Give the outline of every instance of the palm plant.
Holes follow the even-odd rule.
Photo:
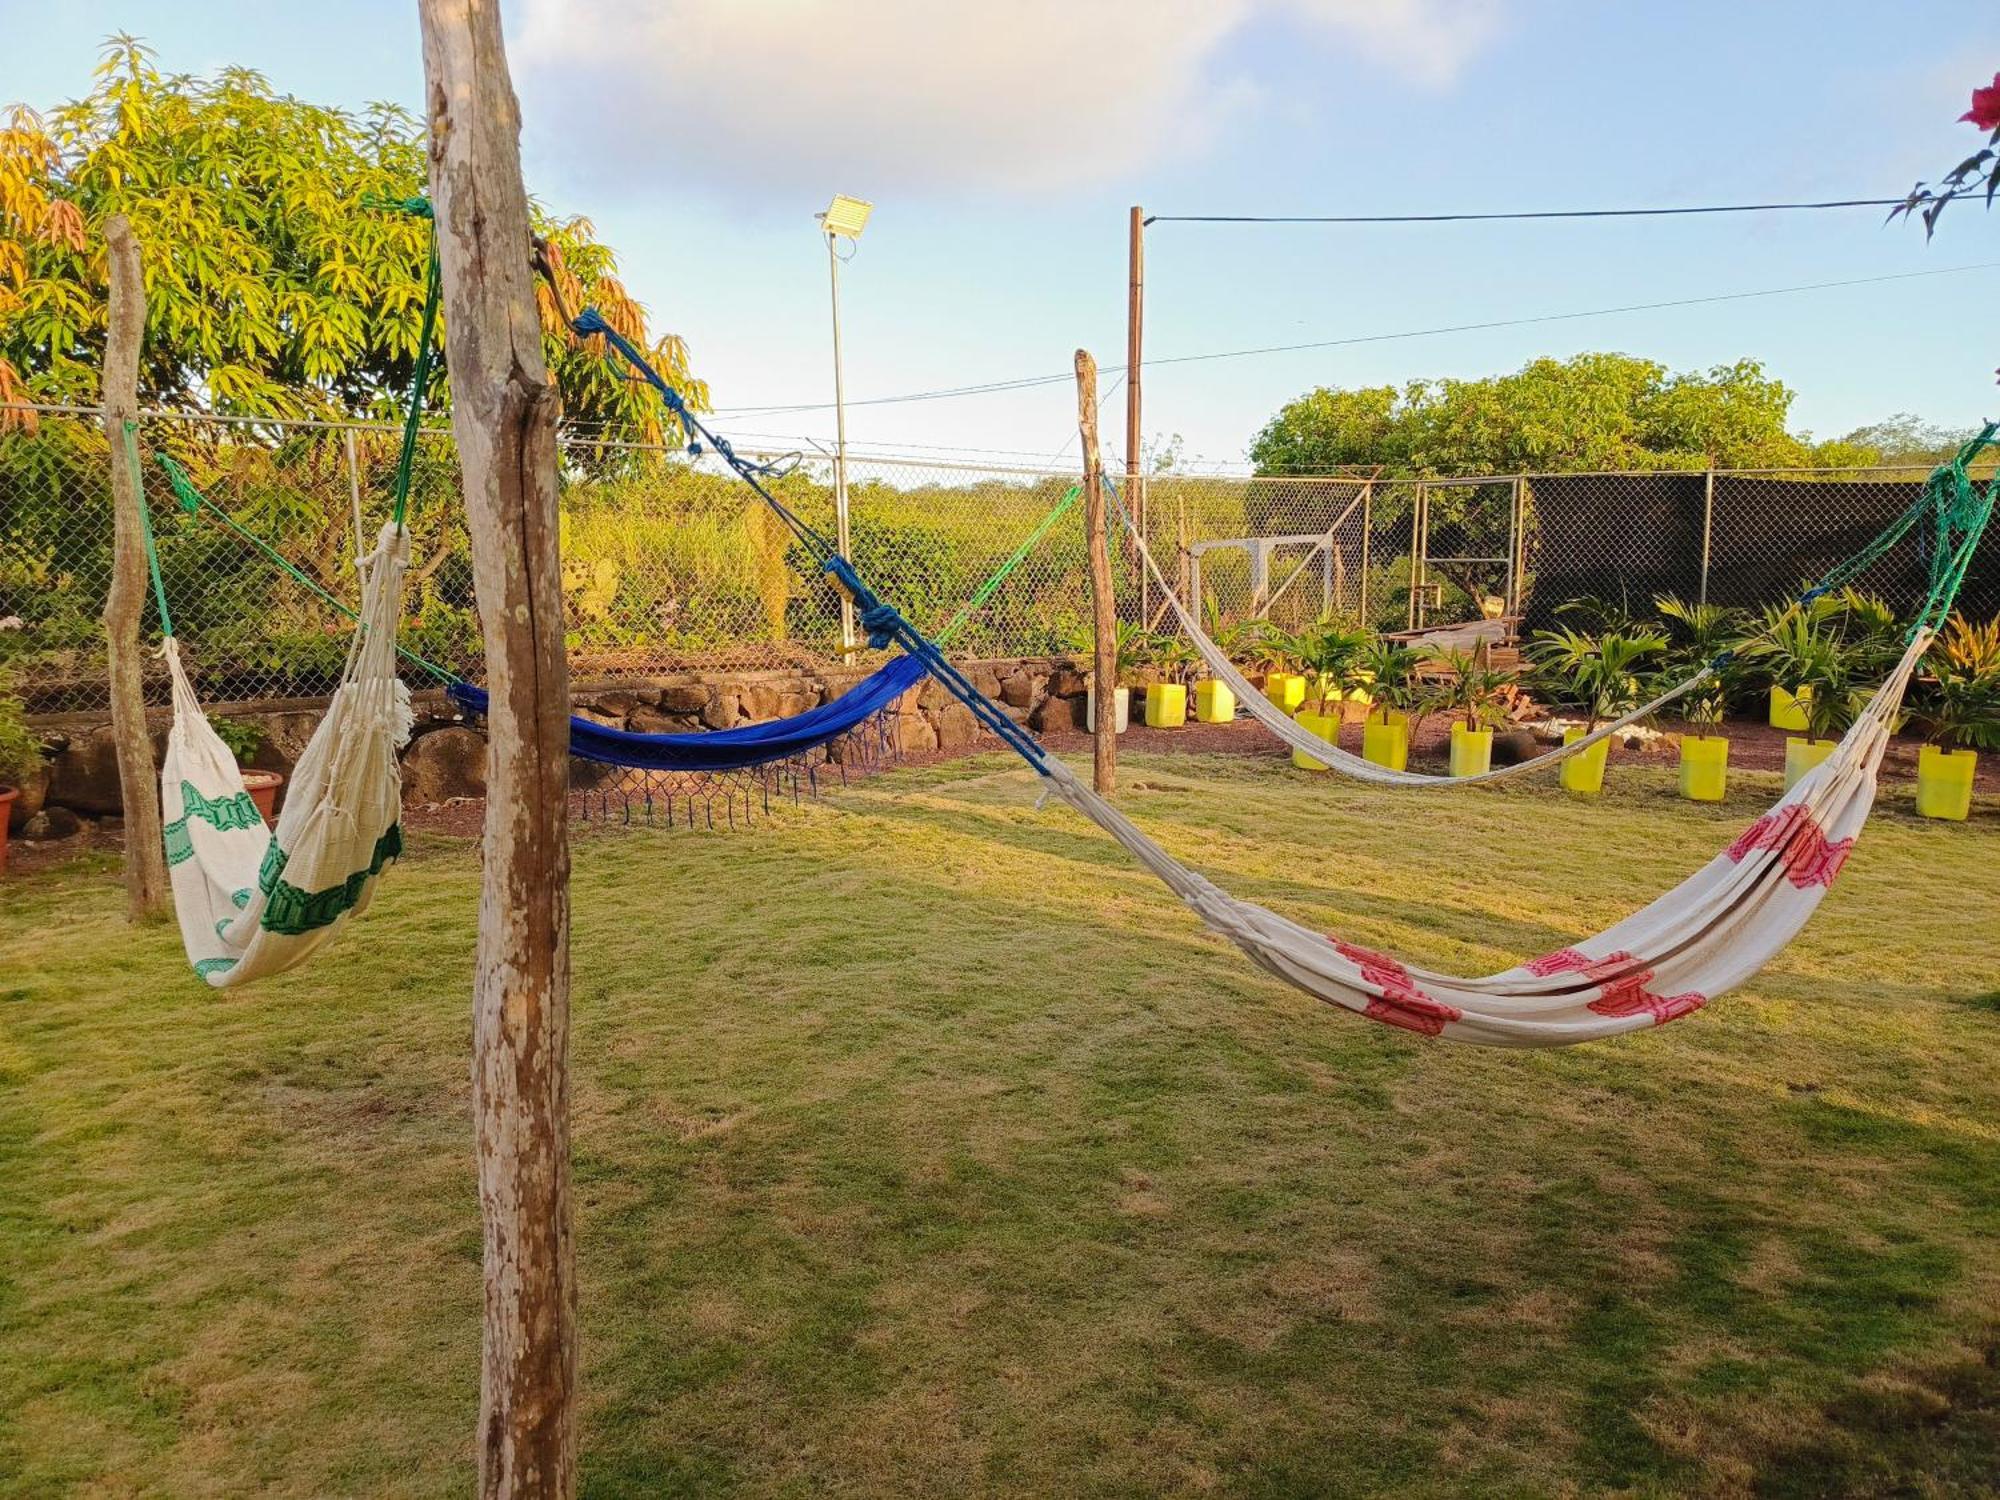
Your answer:
[[[1940,746],[1970,749],[2000,749],[2000,616],[1980,627],[1960,616],[1953,616],[1926,656],[1936,681],[1912,715],[1925,727],[1927,741]]]
[[[2000,614],[1983,625],[1976,625],[1962,615],[1953,614],[1931,649],[1930,658],[1933,669],[1941,675],[1947,670],[1976,675],[2000,672]]]
[[[1116,628],[1113,656],[1114,687],[1130,687],[1132,678],[1142,669],[1153,664],[1157,658],[1158,643],[1153,634],[1133,621],[1118,621]]]
[[[1164,634],[1155,637],[1154,655],[1156,663],[1162,670],[1168,682],[1184,686],[1189,682],[1202,659],[1192,643],[1180,633]]]
[[[1682,699],[1682,716],[1689,722],[1709,728],[1720,723],[1731,699],[1740,691],[1746,671],[1734,654],[1744,628],[1742,612],[1729,607],[1705,602],[1691,603],[1671,593],[1655,597],[1654,607],[1666,625],[1667,645],[1653,683],[1655,693],[1663,693],[1689,679],[1705,667],[1712,668],[1712,676]]]
[[[1514,682],[1511,674],[1495,669],[1469,651],[1447,650],[1437,657],[1449,674],[1439,680],[1434,701],[1438,707],[1448,710],[1470,732],[1492,727],[1504,718],[1504,698]]]
[[[1665,651],[1668,643],[1662,634],[1607,632],[1597,636],[1573,630],[1539,631],[1529,654],[1536,665],[1539,682],[1555,689],[1552,695],[1585,711],[1592,732],[1603,723],[1621,716],[1642,702],[1639,669],[1646,658]]]
[[[1422,693],[1417,675],[1423,654],[1398,642],[1377,636],[1364,646],[1357,660],[1358,672],[1375,704],[1385,709],[1412,714]]]
[[[1328,717],[1330,702],[1337,705],[1349,680],[1351,671],[1370,639],[1370,632],[1358,625],[1335,619],[1323,619],[1291,641],[1297,658],[1312,680],[1317,714]]]
[[[1298,644],[1294,638],[1267,620],[1245,621],[1249,659],[1266,674],[1289,671],[1298,656]]]

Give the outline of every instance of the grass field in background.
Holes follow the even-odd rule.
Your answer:
[[[575,1149],[587,1495],[1975,1495],[2000,1464],[2000,834],[1991,798],[1969,826],[1919,822],[1895,787],[1807,933],[1748,988],[1665,1030],[1551,1054],[1498,1053],[1425,1040],[1328,1010],[1259,975],[1072,813],[1035,810],[1028,775],[994,758],[884,776],[736,834],[620,832],[579,837],[575,881]],[[245,992],[207,992],[190,978],[172,927],[126,928],[114,870],[95,862],[0,886],[0,1496],[464,1495],[478,1383],[479,1243],[466,1079],[477,849],[420,833],[363,922],[306,970]],[[1746,776],[1718,809],[1676,801],[1667,774],[1617,768],[1601,801],[1534,787],[1410,797],[1286,771],[1276,759],[1128,757],[1120,800],[1156,837],[1238,894],[1434,967],[1488,971],[1601,927],[1713,856],[1775,792],[1775,778]]]

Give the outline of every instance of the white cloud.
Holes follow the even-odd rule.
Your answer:
[[[530,108],[562,118],[566,139],[588,142],[591,156],[623,166],[674,159],[674,176],[751,181],[763,189],[853,181],[859,190],[963,184],[977,188],[1046,189],[1093,182],[1174,153],[1199,149],[1235,113],[1256,100],[1253,80],[1217,75],[1216,54],[1252,19],[1277,18],[1425,85],[1445,84],[1490,37],[1496,0],[848,0],[526,0],[509,55]]]

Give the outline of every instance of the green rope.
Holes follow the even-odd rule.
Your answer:
[[[981,586],[943,629],[937,632],[933,638],[936,644],[943,646],[993,594],[1067,511],[1081,493],[1081,485],[1072,485],[1057,504],[998,570]]]
[[[354,623],[361,623],[358,613],[298,568],[267,542],[244,526],[226,511],[209,500],[195,488],[180,465],[168,455],[160,454],[157,461],[166,472],[177,499],[187,514],[194,515],[204,509],[257,549],[286,574],[320,600]],[[398,654],[447,685],[464,681],[457,674],[422,657],[399,643],[395,646]]]
[[[133,482],[145,552],[163,635],[170,638],[174,633],[151,523],[136,435],[138,424],[130,419],[123,422],[121,436]]]
[[[393,521],[400,527],[403,522],[412,481],[421,418],[432,367],[434,332],[441,296],[440,264],[433,225],[428,264],[426,295],[422,317],[418,351],[406,413],[401,447],[393,484]]]

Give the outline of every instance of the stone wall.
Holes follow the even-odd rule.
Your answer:
[[[573,712],[609,725],[644,733],[678,733],[731,728],[797,714],[837,698],[870,673],[864,666],[753,671],[697,671],[582,683],[572,691]],[[117,766],[107,713],[49,716],[30,721],[51,751],[44,776],[15,805],[12,829],[26,837],[62,837],[78,831],[80,820],[116,818],[121,811]],[[410,805],[427,805],[484,794],[486,748],[482,729],[464,721],[441,691],[416,695],[417,725],[404,757],[404,796]],[[1083,724],[1085,680],[1074,658],[1053,656],[959,662],[968,677],[1017,721],[1037,732],[1078,728]],[[891,732],[899,754],[925,756],[966,753],[981,740],[973,715],[928,678],[897,703]],[[321,704],[291,700],[221,706],[213,717],[255,725],[263,737],[245,767],[289,773],[319,722]],[[163,754],[170,715],[159,709],[148,716],[157,758]]]

